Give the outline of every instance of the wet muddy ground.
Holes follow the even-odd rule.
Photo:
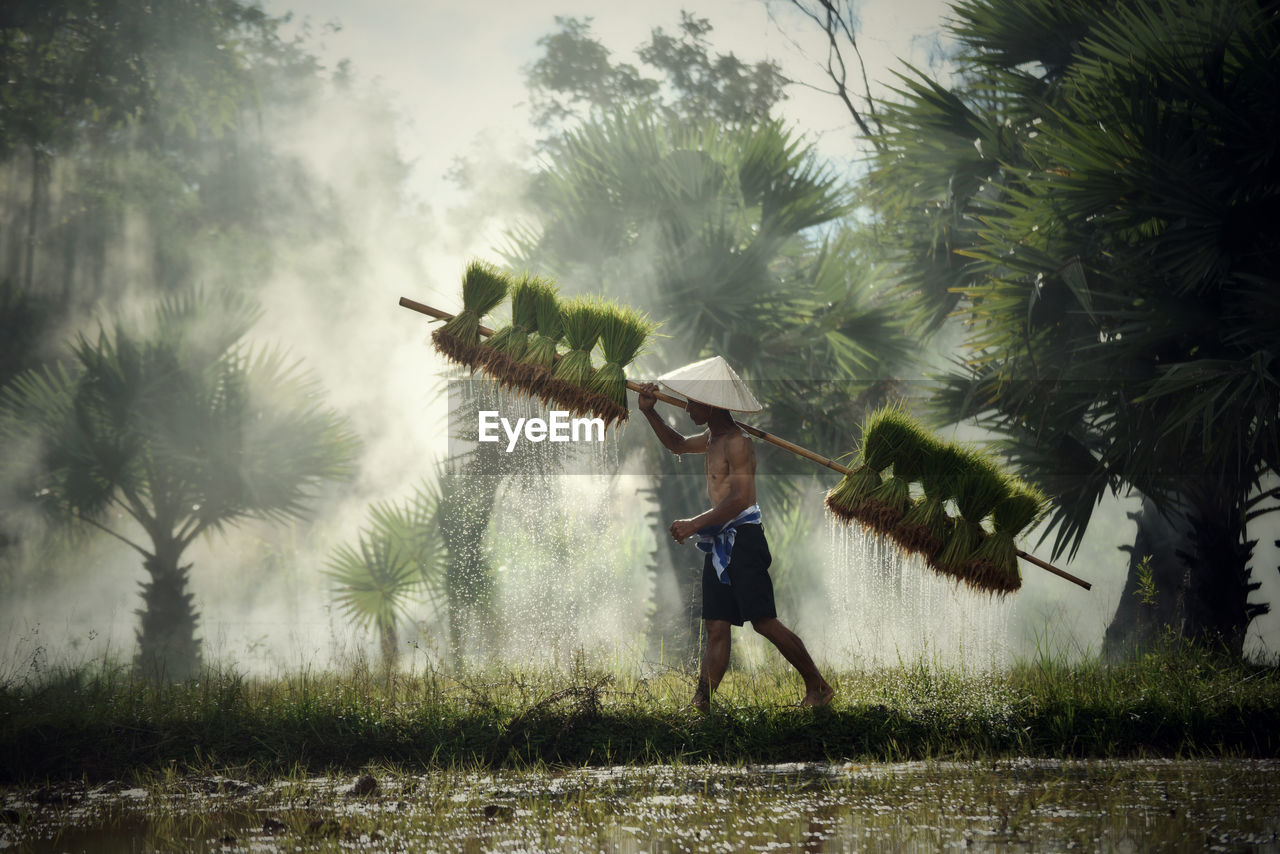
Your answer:
[[[5,790],[0,818],[0,849],[25,852],[274,851],[578,851],[587,852],[935,850],[957,848],[1000,851],[1087,850],[1280,851],[1280,761],[1224,760],[1180,761],[1051,761],[921,762],[897,764],[805,764],[754,766],[674,765],[515,771],[444,770],[421,774],[374,769],[361,777],[289,779],[260,784],[222,776],[158,775],[143,784],[63,785]]]

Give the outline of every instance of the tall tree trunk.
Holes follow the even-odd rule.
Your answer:
[[[44,168],[44,159],[37,146],[33,144],[31,150],[32,171],[26,235],[24,250],[23,283],[25,291],[31,292],[34,276],[36,249],[38,233],[38,220],[40,208],[40,193]]]
[[[654,535],[653,545],[646,556],[646,566],[651,578],[651,599],[649,604],[653,609],[653,617],[647,622],[647,654],[649,658],[665,665],[683,662],[690,653],[687,641],[688,629],[684,614],[686,601],[682,586],[689,571],[686,559],[677,564],[672,561],[682,556],[674,555],[667,529],[670,523],[656,484],[639,490],[653,503],[645,516],[646,526]]]
[[[1133,546],[1125,549],[1130,552],[1129,574],[1115,615],[1105,634],[1104,649],[1109,656],[1120,657],[1145,650],[1167,631],[1193,642],[1219,648],[1236,657],[1242,656],[1245,636],[1252,619],[1269,611],[1267,603],[1248,603],[1248,596],[1259,588],[1248,565],[1255,542],[1246,540],[1242,520],[1231,501],[1213,502],[1202,496],[1195,506],[1158,512],[1151,501],[1144,499],[1142,511],[1134,516],[1139,525]],[[1147,605],[1140,597],[1139,566],[1149,556],[1150,579],[1154,582],[1154,601]]]
[[[143,607],[135,612],[140,618],[140,626],[137,632],[138,650],[134,665],[136,674],[159,681],[183,681],[197,674],[201,665],[200,641],[195,637],[198,616],[193,605],[193,595],[188,590],[188,575],[191,565],[179,566],[180,551],[167,546],[143,562],[151,580],[141,583]]]
[[[389,675],[394,673],[398,667],[399,649],[398,634],[394,618],[386,622],[379,623],[378,628],[381,656],[384,673]]]
[[[1248,596],[1261,586],[1251,580],[1252,572],[1249,564],[1256,541],[1245,540],[1243,522],[1233,508],[1210,507],[1196,509],[1187,515],[1191,530],[1190,547],[1180,554],[1188,568],[1187,619],[1184,635],[1194,642],[1222,648],[1233,657],[1241,658],[1246,634],[1251,620],[1269,611],[1268,603],[1248,603]]]
[[[1187,568],[1178,554],[1190,547],[1189,526],[1181,515],[1167,517],[1161,514],[1150,499],[1144,498],[1140,512],[1128,514],[1138,525],[1133,545],[1120,547],[1130,555],[1128,575],[1116,612],[1105,633],[1103,645],[1104,655],[1112,659],[1122,659],[1145,652],[1157,643],[1168,627],[1181,634],[1185,618],[1185,599],[1187,584]],[[1150,589],[1145,600],[1141,574],[1145,563]]]

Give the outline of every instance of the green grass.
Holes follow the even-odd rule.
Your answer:
[[[375,762],[410,768],[469,764],[515,767],[541,762],[568,765],[670,762],[774,762],[829,759],[873,761],[931,758],[1201,756],[1280,756],[1280,672],[1176,645],[1134,661],[1110,665],[1093,659],[1071,664],[1048,656],[994,674],[941,671],[923,664],[828,674],[839,694],[831,708],[816,711],[793,707],[801,692],[797,678],[786,670],[731,670],[706,717],[687,708],[693,678],[677,671],[646,678],[585,670],[555,673],[508,671],[398,674],[391,680],[361,667],[343,674],[302,672],[265,680],[217,669],[185,684],[159,685],[133,680],[124,668],[99,665],[0,684],[0,783],[52,779],[117,779],[149,769],[231,767],[269,774],[359,768]]]

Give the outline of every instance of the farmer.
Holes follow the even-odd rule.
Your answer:
[[[687,399],[685,408],[694,424],[707,427],[702,433],[686,437],[671,427],[654,410],[658,388],[655,383],[642,384],[637,403],[665,448],[676,454],[705,453],[705,471],[711,507],[693,518],[675,520],[668,530],[678,544],[696,535],[698,548],[706,552],[702,577],[703,609],[706,643],[699,681],[691,704],[703,711],[709,711],[711,697],[726,671],[730,654],[730,627],[750,621],[754,630],[768,639],[803,678],[806,691],[801,706],[822,706],[830,702],[835,691],[822,677],[800,638],[777,619],[772,584],[768,571],[771,557],[761,524],[760,507],[756,504],[754,447],[750,438],[732,418],[731,411],[754,412],[762,408],[725,360],[717,356],[683,367],[659,378],[659,382]]]

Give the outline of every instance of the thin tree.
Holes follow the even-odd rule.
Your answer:
[[[328,562],[327,573],[334,583],[334,597],[341,611],[358,627],[374,629],[378,637],[384,670],[389,673],[397,668],[400,652],[399,625],[409,616],[412,605],[425,603],[430,609],[432,622],[439,624],[445,615],[447,558],[439,515],[440,495],[436,484],[424,483],[408,498],[400,502],[378,502],[370,507],[368,524],[358,532],[355,545],[345,544],[334,550]]]

